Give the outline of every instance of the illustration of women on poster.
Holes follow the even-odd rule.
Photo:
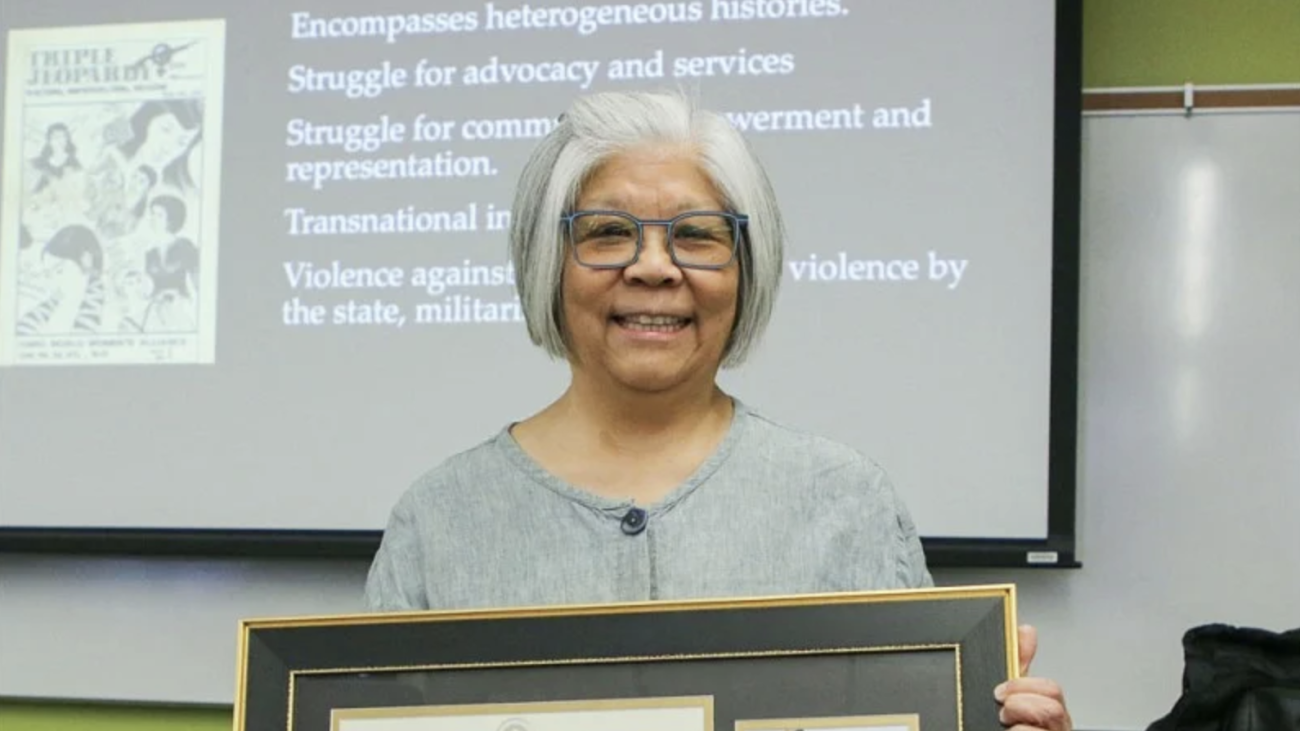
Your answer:
[[[77,148],[72,138],[71,132],[65,124],[55,122],[46,129],[44,145],[37,157],[32,160],[31,164],[35,172],[35,180],[32,190],[34,195],[73,177],[83,169],[77,154]]]
[[[187,198],[198,189],[193,168],[197,164],[202,134],[203,108],[200,99],[175,99],[171,100],[153,100],[142,103],[128,120],[129,135],[118,144],[118,150],[128,170],[144,166],[162,172],[159,185],[171,189]]]
[[[124,115],[105,127],[103,135],[107,144],[91,174],[93,203],[91,217],[101,235],[109,238],[130,237],[146,213],[145,203],[154,192],[170,192],[193,204],[197,201],[196,171],[201,135],[202,108],[199,99],[151,100],[137,105],[129,116]]]
[[[134,231],[147,212],[147,202],[158,181],[158,174],[150,166],[140,166],[124,175],[115,167],[103,171],[95,178],[93,202],[89,217],[102,237],[113,239],[127,237]]]
[[[105,147],[92,174],[95,203],[91,216],[106,246],[112,317],[119,332],[193,332],[197,315],[195,300],[199,254],[197,241],[181,233],[187,222],[196,216],[199,206],[197,187],[202,114],[201,101],[192,99],[145,101],[104,128]]]
[[[27,161],[24,178],[23,224],[35,241],[45,242],[61,227],[74,223],[81,223],[86,205],[86,176],[72,129],[65,122],[56,122],[45,126],[39,152]]]
[[[16,325],[16,333],[20,336],[51,334],[95,333],[100,330],[105,306],[106,294],[103,272],[103,250],[98,238],[90,228],[77,224],[59,229],[43,246],[39,255],[39,271],[35,278],[41,282],[27,291],[39,294],[36,303],[21,310]],[[31,242],[25,235],[24,241]]]
[[[195,330],[197,314],[196,294],[198,285],[199,251],[193,241],[182,234],[187,214],[184,202],[173,196],[159,196],[150,203],[148,219],[154,245],[145,253],[145,270],[152,284],[149,305],[142,323],[142,330],[149,332],[188,332]]]

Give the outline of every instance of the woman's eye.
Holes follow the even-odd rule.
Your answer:
[[[590,239],[609,238],[633,238],[635,235],[634,229],[626,224],[616,223],[609,223],[597,226],[590,230],[588,232],[584,238]]]
[[[695,226],[679,226],[674,233],[676,239],[681,239],[702,242],[714,242],[723,241],[725,238],[721,230],[713,228],[706,228]]]

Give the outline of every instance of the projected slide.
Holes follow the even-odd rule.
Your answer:
[[[849,10],[836,0],[810,2],[704,2],[556,7],[484,5],[474,10],[388,15],[337,15],[304,11],[290,13],[290,37],[308,58],[288,66],[287,88],[293,112],[286,123],[282,234],[297,241],[290,250],[310,253],[306,239],[411,237],[447,242],[438,248],[465,250],[465,258],[408,267],[360,250],[343,258],[303,256],[282,262],[286,293],[280,317],[287,327],[392,327],[523,322],[513,291],[514,274],[499,244],[509,223],[509,191],[522,151],[554,129],[565,98],[598,88],[645,87],[699,89],[701,80],[751,89],[786,89],[801,65],[787,45],[769,42],[746,45],[682,42],[687,38],[735,35],[739,24],[766,24],[766,35],[785,25],[831,26],[848,22]],[[857,89],[829,89],[804,104],[741,107],[725,110],[735,126],[755,135],[849,136],[874,132],[920,132],[934,125],[932,102],[924,89],[872,98]],[[790,279],[810,284],[834,282],[922,283],[956,290],[969,262],[936,250],[900,252],[889,259],[833,250],[804,252],[788,264]],[[357,48],[345,66],[320,48]],[[399,64],[391,60],[398,46],[426,50]],[[370,185],[401,192],[381,197],[356,192]],[[839,70],[809,61],[811,77]],[[539,54],[516,53],[512,46],[537,43]],[[616,45],[601,47],[597,36],[617,37]],[[452,45],[463,37],[475,43]]]
[[[216,302],[223,49],[223,22],[213,21],[47,29],[11,32],[6,80],[5,195],[0,291],[9,293],[0,304],[0,364],[32,365],[211,362],[214,357]],[[204,154],[217,162],[204,170]]]
[[[1055,4],[1034,0],[969,3],[888,0],[688,0],[665,2],[323,1],[301,4],[143,0],[108,7],[69,0],[5,0],[4,188],[0,248],[0,523],[7,526],[380,529],[399,494],[422,472],[536,411],[561,393],[568,371],[528,343],[505,239],[515,182],[529,154],[577,94],[620,89],[676,89],[723,113],[751,139],[777,190],[790,232],[772,328],[750,363],[722,375],[725,389],[776,420],[853,445],[888,470],[926,536],[1029,538],[1046,535],[1052,270]]]

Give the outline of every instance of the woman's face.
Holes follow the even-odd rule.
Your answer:
[[[86,271],[74,261],[56,256],[46,255],[44,259],[45,271],[52,293],[62,297],[76,296],[85,290],[87,279]]]
[[[69,141],[67,131],[61,128],[53,128],[47,136],[47,142],[53,152],[60,153],[65,152],[68,146]]]
[[[174,114],[166,113],[153,118],[148,124],[146,142],[142,151],[146,155],[146,160],[154,163],[157,168],[161,169],[184,153],[197,133],[196,130],[185,129]]]
[[[133,200],[137,200],[145,195],[151,186],[150,179],[147,173],[139,169],[137,169],[128,176],[127,195]]]
[[[637,262],[623,269],[601,270],[580,266],[568,250],[563,275],[563,313],[575,376],[592,378],[600,386],[659,393],[684,385],[713,383],[735,320],[739,281],[737,260],[721,270],[682,269],[673,264],[667,246],[665,227],[646,226],[644,246]],[[698,165],[694,154],[679,147],[652,147],[616,155],[595,170],[580,192],[577,210],[620,210],[642,219],[667,219],[689,210],[724,210],[722,197]]]
[[[122,274],[119,279],[118,288],[124,299],[133,302],[147,300],[151,293],[152,284],[148,277],[137,270],[131,270]]]
[[[148,207],[148,219],[151,232],[159,236],[165,236],[170,234],[169,226],[170,222],[168,216],[167,209],[162,205],[156,203]]]

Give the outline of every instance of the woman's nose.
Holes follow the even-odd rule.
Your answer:
[[[683,273],[673,260],[669,248],[667,229],[662,226],[644,226],[642,247],[637,261],[624,270],[625,278],[653,285],[658,285],[680,281]]]

